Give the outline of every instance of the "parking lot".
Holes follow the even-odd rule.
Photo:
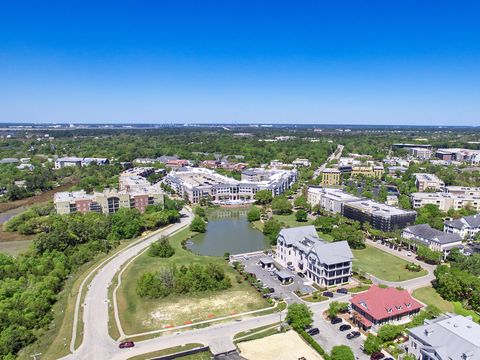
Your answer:
[[[352,326],[351,330],[341,331],[338,328],[343,324],[347,324],[343,319],[341,323],[333,325],[328,321],[323,318],[322,313],[319,312],[314,314],[314,322],[312,327],[317,327],[320,331],[318,335],[314,335],[313,337],[322,347],[325,351],[330,352],[334,346],[342,345],[346,345],[350,347],[354,353],[356,359],[363,360],[368,360],[371,358],[361,350],[360,345],[364,343],[365,337],[363,334],[359,337],[350,340],[346,338],[347,334],[358,329]]]
[[[271,295],[281,297],[287,301],[287,303],[295,302],[297,299],[293,292],[298,289],[302,292],[307,293],[311,292],[315,290],[306,279],[300,277],[294,272],[280,266],[279,264],[275,263],[275,266],[279,269],[285,270],[291,274],[294,280],[288,285],[283,285],[276,275],[273,275],[268,271],[258,264],[260,258],[267,256],[263,254],[258,254],[250,256],[243,256],[235,258],[235,260],[240,261],[245,267],[245,271],[251,273],[255,274],[256,277],[269,287],[274,288],[275,292]]]

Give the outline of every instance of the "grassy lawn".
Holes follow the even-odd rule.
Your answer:
[[[282,223],[287,227],[296,227],[310,225],[312,224],[312,222],[309,218],[308,220],[304,222],[300,222],[296,221],[295,214],[295,212],[290,213],[292,214],[286,215],[273,215],[273,219],[277,220],[278,222]]]
[[[317,296],[311,295],[310,295],[300,298],[303,300],[309,302],[321,302],[327,300],[328,300],[328,298],[320,294],[315,295]]]
[[[365,291],[369,289],[371,285],[361,285],[351,288],[348,289],[348,292],[353,293],[357,293]]]
[[[203,347],[203,345],[198,343],[190,343],[192,344],[187,344],[179,346],[164,349],[136,356],[128,358],[128,360],[143,360],[150,359],[154,357],[169,355],[189,350],[196,348]],[[210,359],[210,357],[193,357],[196,359]],[[193,355],[199,355],[203,353],[210,354],[206,351],[201,353]],[[184,359],[187,357],[182,357],[179,359]]]
[[[366,249],[358,250],[353,250],[354,259],[353,264],[361,270],[370,274],[382,280],[389,281],[404,281],[423,276],[429,273],[424,269],[419,272],[412,272],[404,268],[409,263],[402,259],[374,247],[367,245]]]
[[[181,245],[182,241],[189,238],[192,234],[188,229],[184,229],[170,237],[171,244],[175,249],[175,256],[166,259],[151,257],[145,253],[138,257],[124,272],[122,284],[117,293],[119,310],[122,325],[126,334],[134,334],[142,332],[187,324],[191,322],[202,321],[267,307],[268,303],[246,282],[239,284],[235,279],[236,271],[228,265],[224,258],[216,257],[200,256],[183,249]],[[195,264],[205,265],[210,262],[220,264],[232,280],[232,287],[226,291],[183,295],[174,295],[159,299],[148,299],[140,298],[136,293],[136,284],[142,273],[149,271],[157,271],[160,267],[173,265],[177,266]]]
[[[440,309],[443,312],[453,312],[454,310],[453,304],[448,301],[444,300],[431,286],[427,286],[413,291],[412,296],[424,303],[428,305],[433,305]]]
[[[427,286],[416,290],[412,293],[413,297],[428,305],[433,305],[440,309],[443,312],[452,312],[460,315],[467,316],[471,316],[475,322],[480,323],[480,315],[471,310],[465,309],[462,303],[458,302],[450,302],[442,298],[431,286]]]

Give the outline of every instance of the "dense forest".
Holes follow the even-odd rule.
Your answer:
[[[66,278],[84,264],[92,260],[100,253],[107,253],[119,245],[120,240],[133,238],[141,234],[143,230],[159,227],[178,221],[182,203],[166,198],[165,209],[150,205],[144,214],[140,214],[137,209],[122,209],[111,215],[96,213],[56,215],[51,204],[35,206],[11,219],[4,226],[5,231],[17,231],[28,234],[38,234],[29,252],[16,258],[0,253],[0,359],[12,359],[19,350],[36,339],[52,320],[51,309],[64,285]]]

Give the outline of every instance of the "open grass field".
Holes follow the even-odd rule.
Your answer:
[[[453,312],[454,308],[453,304],[448,301],[444,300],[430,285],[426,287],[420,288],[413,291],[412,296],[427,305],[433,305],[440,309],[443,312]]]
[[[122,326],[126,334],[134,334],[151,330],[166,328],[230,315],[243,312],[266,308],[268,304],[247,282],[237,283],[235,279],[236,272],[227,263],[223,258],[196,255],[182,248],[181,244],[183,240],[188,239],[192,234],[188,229],[184,229],[170,237],[170,243],[175,249],[175,256],[166,259],[151,257],[145,253],[140,256],[126,269],[122,279],[122,284],[117,293],[119,310]],[[136,284],[142,273],[149,271],[156,271],[162,266],[198,264],[205,265],[210,262],[218,263],[232,279],[232,287],[226,291],[175,296],[170,296],[160,299],[146,299],[139,297],[136,293]]]
[[[408,263],[407,261],[371,246],[367,245],[366,249],[358,250],[353,250],[354,259],[353,264],[361,270],[370,274],[382,280],[389,281],[404,281],[423,276],[429,273],[424,269],[419,272],[414,272],[408,271],[405,267]]]
[[[475,322],[480,323],[480,315],[471,310],[465,309],[462,303],[458,302],[450,302],[442,298],[431,286],[427,286],[416,290],[412,293],[413,297],[428,305],[433,305],[440,309],[443,312],[452,312],[460,315],[467,316],[472,316],[472,318]]]

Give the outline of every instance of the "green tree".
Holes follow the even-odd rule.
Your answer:
[[[290,214],[292,211],[292,206],[291,204],[286,197],[282,196],[276,196],[272,201],[271,207],[273,212],[277,214]]]
[[[355,357],[351,348],[345,345],[340,345],[338,346],[334,346],[331,351],[330,360],[355,360]]]
[[[286,318],[286,321],[293,327],[297,329],[304,329],[308,326],[312,324],[313,320],[313,314],[306,304],[293,303],[289,306]]]
[[[203,218],[206,218],[206,212],[204,208],[200,206],[195,206],[194,210],[194,214],[199,216]]]
[[[249,209],[249,210],[247,214],[247,218],[249,222],[252,222],[260,220],[261,216],[260,210],[257,207],[253,206]]]
[[[269,220],[264,223],[263,231],[263,234],[267,236],[269,239],[272,245],[275,245],[277,237],[281,229],[281,224],[277,221],[273,219]]]
[[[383,326],[382,326],[378,332],[378,336],[382,341],[383,342],[391,341],[395,339],[402,334],[404,330],[403,326],[399,325],[395,325],[387,324]]]
[[[206,223],[200,216],[196,215],[193,220],[189,227],[191,231],[202,233],[206,232],[207,225],[206,224]]]
[[[368,335],[364,343],[364,350],[367,354],[371,355],[372,353],[377,352],[381,350],[382,342],[378,337],[372,334],[368,334]]]
[[[117,240],[126,239],[132,238],[139,235],[143,228],[143,220],[139,211],[136,209],[121,208],[117,212],[109,216],[111,231],[110,238]]]
[[[148,251],[147,252],[148,255],[154,257],[167,258],[172,256],[176,253],[175,252],[174,248],[170,245],[168,238],[164,238],[151,244]]]
[[[327,312],[330,318],[334,318],[335,317],[340,313],[344,313],[348,311],[349,304],[345,302],[342,302],[334,301],[330,303]]]
[[[401,194],[399,197],[398,202],[399,200],[399,206],[403,209],[404,209],[408,210],[412,208],[412,207],[409,196],[404,194]]]
[[[273,198],[272,194],[270,190],[259,190],[255,195],[254,197],[256,201],[256,203],[262,205],[266,205],[271,203]]]
[[[294,201],[294,205],[296,208],[300,208],[306,210],[310,208],[310,207],[307,200],[307,199],[304,195],[297,197]]]
[[[308,219],[308,215],[306,211],[301,209],[295,213],[295,217],[297,222],[306,222]]]

